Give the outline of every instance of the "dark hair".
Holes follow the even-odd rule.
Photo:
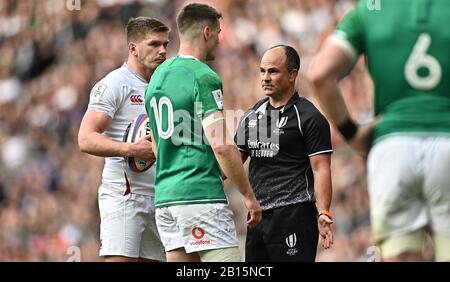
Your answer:
[[[191,3],[182,8],[177,17],[177,23],[178,29],[180,34],[184,34],[192,27],[196,24],[206,22],[210,24],[215,24],[221,17],[222,19],[222,14],[218,12],[215,8],[205,4],[195,3]]]
[[[126,30],[127,40],[128,43],[132,41],[136,42],[144,39],[149,32],[169,32],[170,28],[160,21],[154,18],[146,17],[137,17],[135,18],[130,18],[126,26]]]
[[[286,58],[286,66],[289,73],[294,69],[299,70],[300,66],[300,58],[298,53],[293,47],[286,45],[284,45],[280,44],[282,45],[277,45],[272,47],[267,50],[270,50],[276,48],[281,47],[284,49]]]

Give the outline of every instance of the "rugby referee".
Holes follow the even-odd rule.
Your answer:
[[[262,221],[255,227],[247,230],[245,259],[250,262],[273,261],[315,261],[319,233],[322,238],[322,246],[326,249],[333,244],[332,223],[332,216],[329,212],[332,192],[330,165],[332,149],[329,124],[323,115],[305,98],[300,96],[295,89],[295,82],[299,71],[300,59],[295,49],[289,46],[279,45],[268,49],[261,59],[260,74],[262,89],[267,97],[256,103],[256,105],[244,114],[239,124],[235,139],[244,163],[250,156],[249,178],[257,198],[263,210]]]

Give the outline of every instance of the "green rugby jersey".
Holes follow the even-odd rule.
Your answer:
[[[382,112],[383,118],[374,131],[374,142],[378,141],[382,138],[392,134],[435,135],[450,135],[450,30],[448,26],[450,19],[450,0],[364,0],[359,1],[355,9],[345,16],[332,38],[337,43],[355,60],[359,54],[367,54],[368,68],[375,84],[375,97],[374,106],[376,115]]]
[[[183,56],[176,56],[166,60],[157,68],[152,77],[146,92],[145,104],[151,127],[157,147],[157,155],[155,185],[155,207],[162,207],[166,206],[211,203],[228,203],[223,189],[223,182],[221,176],[221,170],[210,145],[206,143],[202,128],[201,121],[208,114],[223,109],[222,100],[222,83],[219,77],[209,66],[193,57]]]

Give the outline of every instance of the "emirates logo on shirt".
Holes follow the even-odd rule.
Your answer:
[[[130,98],[131,104],[134,105],[143,105],[143,99],[141,95],[131,95]]]

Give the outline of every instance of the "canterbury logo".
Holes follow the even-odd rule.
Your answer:
[[[288,120],[288,117],[282,117],[282,118],[278,120],[276,125],[277,125],[278,128],[281,128],[285,126]]]
[[[144,102],[141,95],[131,95],[130,97],[130,101],[134,104],[139,104]]]
[[[287,237],[286,238],[286,243],[289,248],[294,248],[297,242],[296,234],[294,233],[292,234]]]

